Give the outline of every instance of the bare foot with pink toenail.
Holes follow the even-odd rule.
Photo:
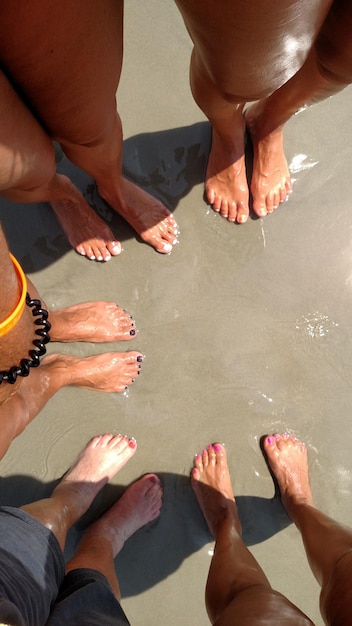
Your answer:
[[[288,514],[292,517],[292,508],[297,505],[302,504],[312,505],[312,495],[310,487],[307,451],[305,444],[300,441],[293,435],[286,433],[281,434],[275,434],[264,439],[264,450],[270,467],[277,481],[280,491],[282,502]]]
[[[219,524],[226,518],[231,518],[238,533],[241,534],[241,526],[239,520],[228,467],[225,448],[219,443],[215,443],[210,445],[194,458],[193,467],[191,474],[191,484],[199,505],[202,511],[209,528],[215,539],[217,535]]]

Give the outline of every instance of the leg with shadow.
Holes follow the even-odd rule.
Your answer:
[[[110,624],[128,624],[117,599],[119,594],[113,559],[128,538],[141,527],[159,515],[162,499],[162,492],[158,477],[153,474],[146,475],[128,488],[120,499],[87,530],[76,554],[67,566],[68,576],[66,576],[62,552],[65,546],[67,532],[87,510],[102,487],[120,470],[136,451],[136,441],[125,436],[108,434],[94,437],[82,451],[73,465],[54,490],[51,497],[14,509],[2,507],[0,511],[0,523],[3,530],[7,524],[6,557],[20,563],[23,556],[23,568],[19,577],[16,568],[5,568],[2,559],[4,552],[0,550],[0,566],[4,571],[1,588],[0,620],[2,616],[2,602],[17,609],[27,626],[41,626],[45,624],[87,624],[91,623]],[[11,539],[11,530],[15,526],[17,542]],[[101,621],[94,621],[95,616],[102,616]],[[18,533],[22,527],[23,541]],[[58,600],[56,595],[61,587]]]
[[[99,2],[80,0],[76,2],[53,0],[41,0],[30,7],[25,0],[16,0],[9,5],[0,7],[0,21],[6,34],[0,45],[0,56],[7,70],[19,86],[48,130],[51,136],[57,140],[70,160],[94,178],[101,196],[109,205],[127,220],[141,238],[162,253],[170,253],[176,240],[177,228],[173,215],[157,200],[133,184],[122,176],[122,130],[121,121],[116,110],[116,93],[121,73],[123,50],[123,2],[119,0],[103,0]],[[65,222],[65,229],[72,233],[72,239],[78,239],[80,225],[76,221],[74,213],[56,202],[51,204],[60,220]],[[93,222],[90,236],[98,236]],[[28,24],[28,29],[23,33],[22,23]],[[87,212],[85,218],[90,224],[91,214]]]
[[[352,18],[352,8],[348,0],[334,0],[334,1],[307,59],[302,68],[285,84],[267,98],[252,105],[246,110],[245,118],[252,141],[254,152],[254,160],[251,187],[254,209],[258,214],[263,210],[269,211],[273,201],[273,193],[280,188],[280,181],[286,180],[290,189],[290,177],[283,147],[283,126],[299,109],[307,105],[321,101],[339,92],[352,82],[352,44],[351,40]],[[285,198],[279,193],[275,202],[281,201]]]
[[[352,601],[351,581],[352,571],[352,530],[332,519],[314,507],[309,480],[309,472],[306,446],[294,437],[286,434],[277,434],[265,438],[264,443],[264,450],[271,469],[279,485],[282,502],[287,512],[300,531],[310,566],[318,582],[321,586],[320,607],[325,624],[332,626],[345,626],[351,621]]]
[[[90,208],[82,195],[67,176],[57,174],[54,149],[50,137],[23,101],[4,73],[0,71],[0,94],[2,106],[2,120],[0,132],[0,195],[14,202],[27,203],[52,202],[54,206],[61,207],[63,212],[74,214],[78,227],[76,233],[65,227],[65,220],[61,220],[62,225],[71,243],[80,254],[84,254],[95,260],[108,260],[111,255],[120,252],[109,228]],[[102,239],[96,240],[91,237],[92,226],[101,226],[100,233]],[[60,211],[58,215],[60,221]]]
[[[212,145],[206,174],[205,191],[209,204],[229,221],[242,223],[248,220],[248,191],[244,158],[245,138],[245,125],[242,113],[245,102],[263,99],[278,89],[300,69],[306,58],[329,8],[332,0],[320,0],[308,3],[288,0],[277,2],[233,2],[229,0],[221,3],[221,10],[216,0],[176,0],[194,44],[191,62],[191,87],[195,100],[212,124]],[[285,197],[292,187],[287,173],[275,183],[275,190],[271,189],[271,200],[265,206],[254,203],[254,210],[260,217],[272,212]]]
[[[5,454],[13,439],[18,436],[35,417],[58,390],[66,386],[79,386],[87,389],[111,392],[124,392],[140,374],[143,355],[137,351],[125,352],[109,352],[83,358],[62,354],[52,354],[45,356],[46,344],[49,339],[51,313],[47,311],[34,286],[27,279],[20,266],[11,259],[4,234],[0,225],[0,266],[2,273],[0,292],[0,417],[2,432],[0,443],[0,459]],[[103,341],[133,338],[135,330],[130,317],[113,303],[97,302],[78,305],[53,313],[53,339],[60,341]]]
[[[241,526],[233,493],[224,447],[219,443],[209,446],[195,457],[191,479],[192,487],[210,530],[215,537],[215,550],[210,567],[206,589],[206,606],[211,623],[220,626],[229,626],[236,623],[246,626],[257,626],[268,624],[284,626],[289,625],[296,626],[313,624],[308,618],[284,596],[273,589],[263,571],[244,543],[241,536]]]

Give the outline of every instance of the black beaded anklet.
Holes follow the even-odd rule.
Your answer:
[[[46,354],[46,349],[45,345],[51,340],[48,332],[51,328],[51,324],[48,320],[48,311],[42,308],[41,301],[38,299],[31,299],[27,292],[26,299],[26,305],[32,309],[32,316],[38,318],[34,320],[34,324],[42,327],[35,330],[35,334],[40,337],[33,340],[33,344],[36,348],[29,351],[29,359],[22,359],[19,366],[14,366],[5,371],[0,371],[0,384],[3,382],[7,382],[10,384],[14,384],[19,376],[25,377],[29,375],[30,368],[39,366],[41,357]]]

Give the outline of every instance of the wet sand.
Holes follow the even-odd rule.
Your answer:
[[[161,517],[129,541],[116,562],[126,612],[133,626],[209,624],[204,607],[204,589],[213,543],[191,491],[188,479],[194,453],[210,442],[225,441],[246,541],[273,584],[321,626],[317,586],[308,566],[298,532],[282,511],[258,444],[262,434],[286,430],[299,436],[308,445],[313,493],[317,504],[342,522],[351,523],[351,457],[352,431],[348,426],[352,401],[352,327],[352,226],[350,188],[352,141],[350,118],[351,89],[294,117],[285,128],[285,147],[294,182],[293,196],[274,214],[237,227],[218,216],[203,202],[203,182],[211,130],[192,98],[188,85],[188,63],[191,45],[174,3],[149,2],[145,4],[132,0],[126,6],[125,63],[118,96],[119,109],[125,126],[125,174],[161,199],[172,209],[180,228],[180,241],[170,256],[163,256],[136,240],[133,231],[98,198],[91,180],[62,158],[58,170],[68,172],[90,202],[109,223],[123,245],[123,255],[105,264],[91,263],[71,250],[47,205],[21,206],[0,200],[0,216],[11,247],[51,308],[88,300],[115,300],[133,315],[140,333],[131,343],[50,345],[49,349],[83,356],[109,350],[139,350],[147,355],[139,378],[126,396],[71,389],[61,390],[13,445],[1,464],[0,503],[19,505],[44,496],[90,437],[101,432],[121,432],[138,438],[138,452],[98,499],[93,514],[111,502],[125,485],[144,472],[158,472],[166,489]],[[80,528],[70,535],[68,556],[78,539]]]

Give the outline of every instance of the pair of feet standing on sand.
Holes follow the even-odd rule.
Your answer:
[[[101,489],[132,457],[136,453],[137,445],[135,439],[120,435],[107,434],[94,437],[81,452],[74,464],[55,489],[51,497],[64,501],[70,527],[85,513]],[[102,534],[111,542],[115,557],[122,548],[126,540],[140,528],[157,517],[160,511],[162,502],[162,490],[159,478],[154,474],[147,474],[127,488],[123,495],[90,529],[90,533]],[[208,447],[195,456],[191,480],[193,489],[212,534],[216,539],[218,526],[224,516],[230,516],[241,534],[241,527],[238,516],[224,446],[217,443]],[[312,504],[312,499],[308,474],[308,465],[306,447],[297,439],[284,434],[266,438],[264,444],[267,457],[271,468],[278,482],[283,504],[289,514],[291,501]]]
[[[45,501],[39,501],[38,505],[43,511],[45,506],[57,507],[63,514],[62,526],[68,529],[88,510],[94,499],[104,486],[135,454],[137,447],[135,439],[122,435],[105,434],[94,437],[81,452],[74,463],[54,490],[50,499]],[[130,485],[123,494],[85,533],[74,556],[68,564],[68,571],[81,566],[78,561],[88,556],[101,541],[110,545],[114,558],[121,550],[126,540],[140,528],[157,517],[159,514],[162,502],[162,490],[159,478],[154,474],[146,474]],[[29,505],[33,514],[33,505]]]
[[[269,122],[263,113],[263,104],[259,102],[251,105],[243,115],[243,106],[239,104],[234,111],[231,124],[225,124],[222,133],[213,127],[212,134],[212,144],[206,174],[205,191],[206,199],[215,211],[231,222],[244,223],[249,219],[249,192],[245,159],[245,136],[248,129],[253,148],[253,169],[250,187],[253,211],[259,217],[263,217],[272,212],[287,198],[292,189],[292,184],[283,146],[283,135],[281,127],[273,128],[268,126]]]
[[[195,455],[191,478],[192,486],[199,504],[210,530],[216,539],[218,528],[225,516],[232,520],[237,531],[241,535],[241,525],[238,515],[224,446],[218,442],[210,445],[199,454]],[[312,504],[312,496],[309,481],[307,452],[306,446],[293,436],[284,433],[266,437],[264,441],[264,449],[270,467],[277,481],[280,491],[282,503],[289,515],[292,502]]]
[[[121,244],[115,237],[108,225],[88,204],[83,196],[67,177],[59,176],[68,187],[67,199],[52,201],[50,203],[60,224],[73,248],[80,254],[91,260],[102,261],[108,261],[113,256],[117,256],[122,252]],[[120,183],[121,191],[112,195],[99,188],[99,193],[109,206],[119,214],[130,224],[142,241],[154,247],[157,252],[167,254],[171,253],[173,246],[177,243],[178,231],[178,226],[171,212],[158,200],[131,182],[122,177]]]
[[[252,206],[256,215],[263,217],[272,212],[287,198],[292,189],[292,184],[286,159],[283,148],[283,136],[281,127],[267,131],[264,117],[261,112],[261,102],[250,106],[243,117],[242,107],[238,107],[234,116],[234,126],[227,129],[223,136],[213,128],[212,135],[212,144],[206,173],[205,188],[206,199],[215,211],[231,222],[245,223],[249,215],[249,194],[245,158],[245,135],[247,127],[252,141],[254,156],[251,184]],[[169,254],[177,242],[178,227],[172,213],[159,201],[126,179],[122,179],[123,196],[117,202],[111,199],[110,204],[134,229],[142,240],[154,247],[160,253]],[[107,261],[121,253],[121,244],[115,238],[110,228],[90,207],[77,190],[76,198],[71,201],[50,202],[55,214],[71,244],[78,253],[92,260]]]
[[[51,497],[65,504],[68,527],[73,525],[88,509],[96,496],[103,487],[132,457],[136,453],[137,445],[135,439],[120,435],[107,434],[94,437],[81,452],[74,464],[55,489]],[[101,537],[110,542],[114,556],[120,552],[126,540],[140,528],[158,517],[162,503],[162,490],[159,478],[154,474],[147,474],[127,488],[122,496],[89,530],[90,538],[93,534],[97,540]],[[241,526],[238,516],[224,446],[217,443],[208,447],[195,456],[191,479],[193,489],[212,534],[216,537],[219,524],[227,515],[232,519],[239,533],[241,533]],[[284,434],[266,438],[264,444],[267,457],[271,468],[278,482],[282,501],[289,514],[291,501],[312,504],[312,499],[308,475],[308,465],[306,447],[294,437]],[[79,548],[84,551],[84,537]]]

